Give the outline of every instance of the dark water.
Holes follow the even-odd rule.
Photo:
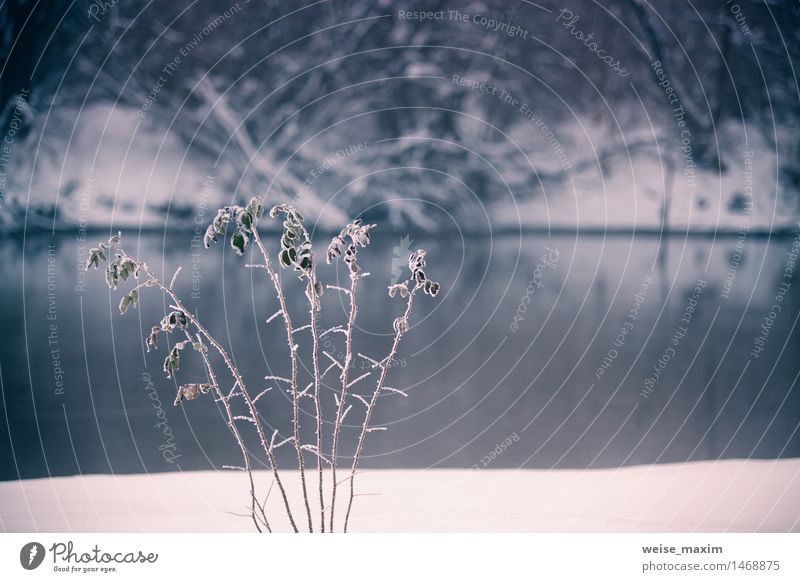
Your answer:
[[[389,430],[370,434],[365,464],[374,467],[595,467],[738,457],[774,458],[800,456],[800,396],[795,386],[800,366],[800,336],[797,329],[800,288],[791,260],[794,238],[749,238],[739,258],[736,238],[552,235],[418,238],[412,245],[429,249],[429,275],[443,283],[440,298],[421,297],[388,384],[408,390],[410,397],[383,396],[375,421]],[[90,273],[82,289],[78,263],[83,261],[74,236],[41,236],[2,240],[0,268],[2,411],[0,415],[0,479],[57,475],[205,469],[238,463],[236,447],[213,400],[207,397],[172,407],[176,386],[160,372],[164,349],[145,355],[141,338],[167,307],[158,292],[145,290],[141,308],[121,318],[115,313],[120,293],[109,294],[100,272]],[[179,263],[185,267],[176,287],[221,342],[228,347],[254,392],[264,386],[265,373],[287,374],[287,350],[280,322],[263,321],[277,309],[274,294],[260,271],[245,270],[227,247],[193,254],[188,235],[148,235],[127,243],[156,270],[171,273]],[[392,277],[393,248],[402,242],[399,234],[382,234],[362,256],[371,275],[362,284],[356,351],[383,358],[389,347],[391,323],[401,307],[384,296]],[[283,435],[289,430],[289,410],[285,396],[273,391],[261,411]],[[304,297],[291,276],[286,274],[297,326],[304,324]],[[201,367],[188,350],[179,375],[180,382],[202,381]],[[333,324],[345,313],[341,298],[329,291],[325,296],[326,324]],[[343,450],[351,450],[358,431],[349,427],[343,437]],[[310,400],[304,403],[308,443],[313,439]],[[284,446],[280,462],[292,465],[292,449]],[[326,388],[324,404],[330,416],[332,392]],[[192,300],[192,270],[201,275]],[[338,274],[331,268],[322,274],[334,283]],[[339,354],[341,335],[327,349]],[[357,387],[364,393],[372,386],[366,381]],[[358,423],[357,405],[348,421]]]

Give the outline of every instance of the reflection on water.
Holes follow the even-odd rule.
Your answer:
[[[429,249],[429,274],[444,284],[439,298],[421,297],[388,384],[409,390],[410,397],[385,396],[375,420],[389,430],[370,434],[365,465],[375,467],[593,467],[736,457],[783,457],[800,455],[798,375],[798,283],[791,267],[792,238],[748,240],[740,257],[734,239],[557,235],[417,239],[413,245]],[[122,318],[115,314],[120,294],[110,295],[99,272],[83,280],[77,264],[83,261],[73,235],[2,241],[0,291],[3,340],[0,350],[3,413],[0,417],[0,479],[79,474],[205,469],[236,460],[237,452],[216,404],[208,396],[173,408],[175,385],[160,372],[164,349],[146,355],[141,338],[168,307],[159,293],[145,291],[141,308]],[[196,252],[185,234],[170,239],[149,235],[127,242],[157,270],[171,273],[179,263],[185,266],[176,288],[230,351],[254,389],[265,387],[264,374],[286,374],[287,350],[279,321],[264,323],[277,305],[262,272],[243,269],[228,247]],[[363,283],[356,350],[378,358],[388,351],[392,321],[401,306],[387,299],[385,289],[396,277],[395,247],[402,246],[401,235],[383,233],[363,255],[370,275]],[[278,430],[289,430],[287,398],[275,390],[263,410]],[[325,324],[333,325],[344,313],[343,299],[331,290],[325,296]],[[286,274],[297,325],[305,318],[303,293],[290,274]],[[183,382],[203,380],[198,362],[187,352],[178,379]],[[358,431],[348,428],[343,437],[345,449],[353,445]],[[283,447],[281,461],[291,467],[293,452]],[[340,335],[324,349],[340,354]],[[330,413],[333,392],[326,390],[324,403]],[[322,273],[334,283],[338,274],[331,268]],[[358,423],[357,406],[348,422]],[[306,438],[314,439],[310,421]]]

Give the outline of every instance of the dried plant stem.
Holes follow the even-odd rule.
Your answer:
[[[308,497],[303,454],[300,436],[299,409],[299,399],[297,387],[297,347],[294,341],[292,322],[287,307],[280,279],[275,271],[269,258],[269,254],[260,237],[255,227],[252,232],[254,240],[260,251],[270,278],[276,291],[285,324],[288,345],[290,350],[291,372],[291,385],[293,412],[293,425],[294,441],[301,481],[303,497],[306,510],[309,532],[313,532],[312,516]]]
[[[164,292],[171,298],[175,305],[206,339],[209,343],[222,357],[241,393],[247,404],[250,415],[255,421],[255,426],[262,446],[272,467],[273,475],[281,493],[289,521],[295,532],[299,531],[295,522],[284,486],[280,478],[273,451],[264,433],[260,419],[242,378],[226,351],[211,335],[183,304],[172,288],[167,286],[156,276],[150,271],[146,264],[142,262],[141,267],[145,274]],[[120,249],[121,253],[132,260],[134,259]]]
[[[250,488],[250,516],[258,532],[274,531],[266,509],[273,486],[277,483],[289,522],[294,532],[299,532],[286,489],[279,473],[276,452],[280,446],[294,444],[309,532],[315,532],[305,470],[306,454],[315,454],[319,499],[319,533],[334,533],[336,524],[335,513],[339,485],[350,480],[350,491],[342,531],[347,532],[355,494],[354,482],[367,434],[387,427],[370,426],[378,397],[385,391],[407,396],[406,392],[384,385],[403,336],[408,330],[408,322],[417,290],[435,298],[441,286],[424,273],[426,250],[420,249],[410,254],[408,261],[411,279],[388,286],[389,297],[408,297],[403,316],[394,319],[394,339],[388,355],[380,361],[359,353],[360,357],[380,373],[373,393],[359,394],[350,389],[372,375],[372,371],[351,376],[354,357],[353,338],[358,310],[356,295],[359,280],[370,274],[362,271],[357,261],[358,249],[370,245],[370,232],[375,226],[356,218],[332,238],[325,255],[328,264],[340,257],[349,270],[350,282],[349,289],[332,285],[325,286],[347,295],[350,302],[346,325],[340,323],[320,332],[323,285],[318,280],[316,257],[302,214],[291,204],[277,204],[268,211],[270,218],[284,217],[278,262],[280,269],[292,269],[306,286],[305,293],[308,302],[309,322],[295,329],[288,309],[286,292],[256,226],[263,213],[263,199],[253,196],[246,206],[228,205],[219,209],[202,237],[206,249],[221,238],[228,240],[238,257],[257,246],[264,264],[245,264],[247,268],[265,269],[275,290],[280,308],[267,319],[267,324],[280,317],[284,323],[291,368],[290,374],[264,376],[269,385],[252,398],[239,370],[226,350],[185,306],[174,290],[181,268],[176,270],[167,284],[151,272],[146,264],[128,255],[120,246],[121,232],[91,249],[86,260],[85,269],[98,268],[101,262],[108,262],[105,277],[109,288],[116,290],[119,284],[142,275],[141,280],[120,299],[119,308],[121,315],[138,305],[141,287],[158,287],[171,301],[170,310],[157,325],[152,326],[145,342],[148,351],[156,348],[159,334],[182,334],[186,339],[170,345],[162,369],[168,379],[174,379],[180,367],[181,351],[190,345],[201,355],[208,382],[181,384],[175,398],[175,405],[212,392],[223,405],[228,425],[242,453],[243,465],[222,467],[247,472]],[[276,386],[291,395],[292,415],[292,435],[282,434],[259,413],[255,403]],[[348,476],[340,482],[337,478],[341,434],[348,414],[359,403],[364,405],[365,413],[359,436]],[[330,459],[323,455],[324,425],[321,388],[326,375],[337,367],[342,387],[334,391],[336,410],[333,425]],[[274,477],[263,501],[258,500],[254,462],[261,458],[256,449],[252,452],[246,447],[241,421],[253,425]],[[298,382],[301,351],[294,337],[309,329],[312,336],[313,378],[301,391]],[[303,443],[301,436],[301,413],[306,414],[300,400],[309,396],[314,402],[316,444]],[[319,347],[326,334],[342,333],[345,337],[344,357]],[[214,365],[222,372],[220,363],[212,364],[211,347],[221,357],[233,380],[232,385],[221,386]],[[324,462],[331,466],[331,503],[326,505]],[[320,367],[320,356],[331,360],[323,371]],[[241,410],[234,397],[241,397],[247,410]],[[228,225],[235,230],[225,237]],[[271,431],[271,437],[266,436],[265,426]],[[113,259],[104,254],[114,251]]]
[[[312,352],[314,376],[314,395],[313,395],[315,407],[317,464],[319,487],[320,515],[320,529],[323,534],[325,531],[325,512],[322,457],[322,415],[320,403],[320,395],[321,375],[319,367],[319,340],[317,328],[317,308],[312,300],[309,298],[309,309],[311,325],[312,341]],[[311,279],[310,284],[313,289],[316,289],[317,282],[316,275],[316,266],[312,262]]]
[[[392,346],[388,356],[380,365],[381,369],[380,375],[375,390],[372,395],[366,410],[364,421],[353,460],[350,477],[350,496],[344,522],[343,532],[347,532],[348,523],[355,495],[354,488],[354,479],[366,436],[369,431],[369,425],[377,400],[383,388],[389,368],[396,355],[398,347],[404,333],[404,329],[397,329],[395,335]],[[402,317],[407,322],[412,309],[414,297],[420,285],[417,285],[410,291],[405,311]]]
[[[350,272],[351,283],[348,295],[350,300],[350,308],[347,326],[345,332],[345,358],[341,372],[342,388],[340,393],[334,427],[331,460],[332,492],[331,496],[329,532],[334,533],[334,520],[337,489],[338,485],[336,476],[338,444],[345,407],[348,384],[349,370],[352,358],[352,333],[357,314],[356,295],[357,284],[360,277],[358,273]]]
[[[251,516],[257,530],[261,533],[262,530],[259,524],[256,508],[258,507],[261,519],[268,532],[273,533],[266,515],[264,507],[260,505],[257,499],[253,474],[249,456],[239,429],[235,422],[228,398],[222,392],[212,365],[206,353],[202,350],[200,353],[209,377],[211,385],[219,400],[223,404],[231,431],[232,431],[242,454],[245,469],[248,475],[250,485],[251,505]],[[184,329],[184,334],[189,341],[194,341],[188,330]]]
[[[325,533],[324,475],[322,461],[322,417],[320,395],[320,390],[322,375],[319,368],[319,342],[317,313],[320,309],[319,296],[316,303],[311,296],[307,296],[309,303],[310,327],[312,338],[312,353],[314,377],[314,391],[313,396],[315,408],[316,436],[316,453],[318,476],[320,511],[320,532]],[[309,284],[315,297],[317,289],[316,255],[312,252],[311,268],[309,274]],[[306,228],[300,224],[306,242],[311,242],[310,236]]]

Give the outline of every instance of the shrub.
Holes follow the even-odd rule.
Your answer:
[[[246,472],[249,480],[249,514],[258,532],[273,530],[254,472],[251,454],[245,446],[243,430],[255,430],[265,460],[281,496],[286,517],[295,533],[303,527],[313,533],[316,520],[319,532],[334,532],[336,525],[337,493],[342,482],[349,482],[349,495],[341,531],[347,531],[355,495],[355,479],[367,434],[385,428],[370,425],[379,395],[386,393],[407,397],[404,391],[386,385],[387,376],[403,336],[407,333],[415,297],[419,292],[436,297],[441,286],[426,276],[426,254],[424,250],[414,251],[409,258],[410,279],[389,287],[388,295],[406,300],[402,314],[393,321],[394,336],[388,356],[378,360],[353,351],[353,332],[357,315],[357,291],[360,280],[368,275],[358,265],[358,252],[370,244],[370,231],[377,226],[356,220],[344,227],[331,241],[326,250],[326,261],[330,263],[341,258],[347,266],[350,282],[349,288],[322,284],[317,277],[316,253],[300,212],[291,205],[279,204],[270,209],[269,218],[284,220],[277,257],[280,268],[294,271],[305,287],[309,323],[296,327],[289,312],[282,281],[258,229],[259,222],[263,219],[263,200],[255,197],[245,206],[226,206],[219,210],[205,233],[204,242],[207,249],[230,230],[230,244],[237,255],[242,256],[249,248],[260,260],[245,267],[264,270],[277,296],[280,310],[267,318],[267,324],[279,318],[283,321],[291,371],[288,377],[270,375],[265,377],[270,386],[254,395],[248,387],[242,374],[224,348],[184,304],[174,289],[181,269],[177,268],[168,285],[143,261],[128,254],[122,246],[120,234],[90,250],[85,269],[96,268],[107,261],[106,282],[112,290],[131,279],[138,283],[122,297],[118,307],[122,315],[138,304],[140,290],[154,287],[168,296],[170,310],[158,324],[153,326],[145,342],[148,352],[157,348],[160,336],[178,338],[168,350],[162,366],[167,378],[175,378],[180,369],[181,354],[190,348],[202,362],[207,376],[203,380],[179,385],[175,406],[211,393],[224,409],[228,426],[241,451],[242,466],[225,466]],[[288,490],[281,478],[274,451],[285,444],[294,446],[307,524],[301,525],[293,513]],[[274,386],[285,388],[291,394],[292,414],[292,435],[281,438],[277,429],[268,435],[264,425],[271,426],[260,406]],[[354,405],[365,406],[364,419],[346,479],[338,481],[340,438],[345,418]],[[329,372],[338,372],[340,388],[335,391],[335,413],[330,451],[323,450],[324,439],[320,387]],[[347,321],[324,330],[318,330],[323,294],[326,289],[345,294],[350,302]],[[294,336],[304,331],[311,333],[313,382],[301,390],[298,384],[299,347]],[[303,443],[301,436],[300,399],[308,396],[314,400],[315,443]],[[320,360],[319,339],[331,334],[342,334],[344,338],[344,360],[322,350],[329,361],[323,370]],[[318,517],[312,510],[306,472],[306,457],[314,458],[318,487]],[[232,387],[224,387],[210,356],[210,350],[216,352],[224,363]],[[374,388],[366,394],[352,394],[352,386],[373,376],[377,372]],[[356,357],[366,361],[370,370],[353,379],[349,375]],[[326,466],[330,477],[330,502],[326,504],[325,485]],[[245,414],[236,414],[234,405],[243,406]]]

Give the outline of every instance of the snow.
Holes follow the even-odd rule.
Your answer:
[[[677,231],[738,231],[745,226],[754,232],[796,227],[798,214],[777,184],[776,153],[753,128],[738,159],[727,159],[724,173],[698,166],[692,185],[678,165],[671,176],[662,164],[670,150],[658,141],[658,155],[628,152],[630,144],[654,143],[652,134],[640,129],[613,137],[606,126],[581,118],[552,127],[574,168],[565,176],[559,160],[538,129],[526,119],[510,128],[507,141],[484,141],[485,124],[469,116],[459,117],[460,146],[447,145],[425,129],[396,140],[366,140],[365,150],[341,162],[335,155],[342,146],[341,136],[305,145],[289,159],[254,142],[242,129],[237,116],[209,84],[203,84],[197,93],[215,105],[218,120],[249,164],[245,175],[224,160],[212,163],[195,148],[187,148],[174,130],[155,126],[129,106],[92,105],[80,111],[63,110],[35,157],[16,156],[16,178],[9,186],[0,225],[12,229],[21,226],[23,214],[29,227],[72,229],[78,226],[161,229],[165,224],[187,227],[197,218],[206,222],[201,206],[212,208],[263,193],[268,183],[270,200],[292,199],[315,224],[334,230],[363,209],[387,202],[393,226],[432,230],[435,224],[426,213],[426,204],[444,205],[464,227],[486,228],[486,222],[473,223],[467,218],[479,210],[463,196],[483,198],[491,229],[541,228],[592,229],[659,229],[665,179],[672,190],[668,228]],[[417,167],[420,159],[438,152],[444,165],[457,164],[452,175],[460,181],[488,171],[484,190],[470,194],[448,181],[439,181],[435,173],[407,170],[401,174],[381,171],[392,166]],[[732,202],[742,198],[748,183],[752,190],[752,210],[747,217]],[[731,143],[741,142],[741,129],[728,124],[719,131]],[[317,180],[309,173],[328,157],[337,162]],[[601,168],[596,159],[603,148],[616,152]],[[462,145],[476,150],[464,159]],[[559,178],[538,181],[536,173]],[[498,172],[489,172],[481,156]],[[351,184],[337,195],[342,183]]]
[[[800,531],[800,459],[783,460],[725,460],[598,470],[369,470],[357,476],[357,496],[351,519],[351,532],[723,532]],[[225,532],[254,530],[249,518],[233,514],[245,512],[247,486],[245,473],[207,471],[116,476],[94,475],[0,483],[0,524],[5,532],[35,531],[52,532]],[[288,527],[281,515],[280,498],[275,489],[269,501],[271,518],[277,531]],[[299,490],[296,473],[282,471],[297,516],[302,505],[293,493]],[[259,472],[256,482],[268,486],[272,473]],[[337,515],[341,516],[345,505],[337,505]]]

